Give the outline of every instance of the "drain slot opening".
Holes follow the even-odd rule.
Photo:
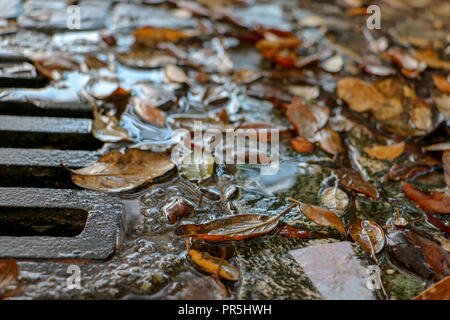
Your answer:
[[[16,237],[31,236],[69,237],[74,237],[80,234],[85,227],[88,215],[88,212],[80,209],[64,208],[40,208],[18,207],[6,207],[0,206],[0,236],[12,236]]]

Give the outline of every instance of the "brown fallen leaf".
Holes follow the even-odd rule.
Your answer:
[[[59,71],[68,71],[75,70],[79,68],[79,64],[71,57],[65,54],[51,54],[53,55],[46,54],[36,53],[29,56],[29,58],[33,63],[39,73],[45,77],[51,80],[59,80],[61,76],[60,77]]]
[[[290,122],[294,127],[297,133],[300,137],[307,138],[312,138],[317,131],[325,125],[328,120],[330,112],[329,108],[325,106],[321,106],[314,104],[306,105],[300,97],[295,96],[292,100],[286,111],[286,116]]]
[[[377,199],[379,195],[377,189],[369,182],[364,180],[357,172],[352,169],[348,168],[335,169],[336,174],[339,178],[339,182],[346,188],[371,197],[372,198]]]
[[[119,126],[120,120],[113,114],[105,110],[102,114],[98,109],[97,105],[95,103],[94,107],[93,116],[94,120],[93,121],[92,134],[98,139],[104,142],[132,141],[133,141],[129,134],[127,130]]]
[[[436,87],[441,91],[445,93],[450,93],[450,82],[446,79],[437,75],[433,75],[433,80]]]
[[[415,58],[427,64],[427,66],[431,68],[438,69],[450,70],[450,62],[446,61],[440,60],[435,50],[428,49],[428,50],[421,51],[417,50],[413,50],[413,51]]]
[[[441,193],[436,191],[421,191],[415,188],[410,184],[406,182],[403,182],[403,188],[406,195],[418,206],[424,210],[433,212],[437,213],[446,214],[450,213],[450,196]]]
[[[85,62],[88,68],[91,69],[97,69],[104,68],[108,67],[108,63],[105,62],[99,59],[93,55],[86,55],[85,58]]]
[[[301,212],[309,219],[315,223],[320,226],[333,228],[337,230],[346,237],[347,233],[341,220],[333,211],[320,207],[300,202],[294,199],[289,198],[289,200],[299,204]]]
[[[432,116],[432,112],[431,108],[426,101],[420,98],[416,97],[411,99],[410,110],[410,119],[413,125],[416,129],[423,130],[428,130],[433,125]]]
[[[132,104],[135,112],[146,122],[159,127],[165,127],[166,118],[164,112],[157,108],[152,106],[144,100],[134,97],[131,100],[131,104]]]
[[[238,70],[234,73],[233,78],[234,82],[240,85],[241,84],[246,84],[250,83],[259,79],[263,76],[263,73],[261,72],[250,69],[243,68]]]
[[[277,234],[290,238],[309,238],[312,234],[310,231],[304,230],[299,229],[288,225],[284,225],[278,229]]]
[[[357,219],[349,225],[349,232],[354,241],[355,241],[360,245],[363,250],[370,254],[375,261],[377,261],[376,254],[380,252],[383,248],[385,244],[385,236],[383,231],[380,226],[373,221]]]
[[[443,151],[443,153],[442,160],[444,172],[444,177],[446,185],[450,187],[450,149]]]
[[[268,233],[275,229],[278,225],[280,218],[298,203],[294,203],[277,215],[267,215],[251,214],[237,215],[221,218],[202,224],[187,224],[177,227],[174,232],[177,236],[186,237],[191,237],[216,242],[243,240],[263,235]]]
[[[171,64],[170,64],[165,67],[165,76],[168,81],[175,83],[189,83],[189,78],[183,70],[179,67],[175,65]]]
[[[191,30],[177,30],[165,28],[158,28],[150,26],[146,26],[138,29],[134,32],[135,42],[136,44],[143,45],[150,47],[154,47],[157,43],[162,42],[177,42],[183,39],[190,38],[198,35],[195,31]]]
[[[342,141],[339,134],[337,132],[330,128],[323,128],[317,132],[315,137],[318,142],[320,148],[326,152],[327,152],[333,155],[337,155],[342,152]]]
[[[387,232],[386,237],[389,255],[396,264],[417,275],[425,279],[432,279],[438,281],[450,275],[450,254],[445,250],[435,241],[430,237],[425,234],[419,234],[418,231],[392,229]]]
[[[392,166],[389,171],[388,174],[389,179],[395,181],[405,180],[411,178],[412,178],[418,175],[425,174],[432,171],[433,169],[431,166],[427,165],[419,165],[413,164],[405,165],[401,165],[395,164],[397,165]]]
[[[296,55],[296,50],[301,42],[294,33],[279,30],[275,29],[268,29],[263,31],[263,38],[256,42],[256,47],[262,54],[265,58],[274,62],[284,67],[293,67],[295,63]]]
[[[414,298],[413,300],[450,300],[450,276],[448,276],[437,282],[425,290]]]
[[[310,153],[314,151],[314,144],[307,139],[305,138],[300,137],[296,137],[290,140],[290,144],[294,150],[300,153]]]
[[[175,223],[180,219],[186,217],[187,217],[194,211],[194,207],[193,206],[190,202],[185,199],[181,198],[175,198],[165,205],[164,205],[162,209],[161,209],[164,215],[166,216],[170,223],[174,224]]]
[[[420,62],[416,59],[406,50],[402,48],[398,47],[394,47],[392,48],[391,48],[386,52],[388,57],[395,63],[402,67],[404,69],[408,71],[412,71],[419,72],[423,71],[426,67],[426,63]]]
[[[0,300],[11,297],[19,293],[21,289],[21,284],[18,279],[19,275],[19,267],[17,263],[14,259],[0,259]]]
[[[391,161],[395,159],[400,156],[403,152],[405,147],[405,142],[401,142],[396,144],[390,145],[383,145],[371,147],[365,147],[364,150],[368,155],[374,158],[381,160],[389,160]]]
[[[211,274],[217,274],[220,265],[220,270],[218,275],[222,278],[231,281],[239,281],[239,272],[237,268],[230,264],[227,260],[221,261],[221,259],[213,256],[206,252],[200,252],[191,248],[188,253],[192,261],[197,265],[203,270]]]
[[[365,72],[372,75],[379,76],[387,76],[396,74],[396,70],[390,67],[380,64],[364,60],[359,63],[360,68]]]
[[[382,94],[372,85],[361,80],[357,78],[351,77],[346,77],[339,79],[337,86],[337,94],[340,99],[346,102],[351,109],[359,112],[363,112],[376,109],[380,107],[384,102],[384,98]]]
[[[68,169],[72,175],[72,181],[77,185],[84,188],[105,192],[120,192],[130,190],[147,182],[151,182],[155,178],[161,176],[174,168],[174,165],[168,157],[162,154],[138,149],[130,148],[123,153],[118,151],[113,151],[104,155],[95,163],[87,167],[75,170]]]

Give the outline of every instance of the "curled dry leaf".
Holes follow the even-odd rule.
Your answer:
[[[277,227],[281,217],[296,205],[298,203],[294,203],[277,215],[267,215],[251,214],[237,215],[221,218],[202,224],[187,224],[179,226],[174,231],[176,235],[183,237],[191,237],[215,242],[232,241],[242,240],[259,236],[269,233]]]
[[[238,84],[238,85],[243,84],[247,84],[255,81],[259,79],[263,76],[263,73],[261,72],[250,69],[243,68],[238,70],[234,73],[233,78],[234,82]]]
[[[337,86],[337,93],[339,98],[347,103],[352,110],[359,112],[363,112],[376,109],[380,107],[384,102],[384,98],[382,94],[372,85],[361,80],[357,78],[351,77],[344,77],[339,80]]]
[[[0,259],[0,299],[11,297],[19,293],[21,287],[20,283],[18,279],[19,275],[19,267],[16,261],[12,259]]]
[[[295,96],[292,100],[286,111],[286,116],[290,122],[294,127],[298,135],[304,138],[312,138],[317,131],[325,125],[329,118],[330,110],[325,106],[321,106],[313,104],[308,106],[304,103],[300,97]]]
[[[304,203],[298,201],[293,199],[289,199],[295,203],[299,203],[301,212],[309,219],[315,223],[320,226],[333,228],[337,230],[346,237],[346,232],[343,224],[339,217],[332,211],[324,208]]]
[[[376,254],[380,252],[383,248],[385,244],[385,236],[383,231],[380,226],[373,221],[357,219],[349,226],[349,232],[354,241],[355,241],[360,245],[362,249],[368,253],[376,260]]]
[[[450,300],[450,276],[448,276],[437,282],[425,290],[414,298],[414,300]]]
[[[144,100],[134,97],[131,102],[136,113],[146,122],[159,127],[165,127],[165,122],[166,120],[164,112],[157,108],[152,106]]]
[[[421,208],[426,211],[431,211],[437,213],[446,214],[450,213],[450,196],[436,191],[421,191],[415,188],[410,184],[406,182],[403,182],[403,188],[405,193],[415,204]]]
[[[239,281],[239,272],[237,268],[232,265],[226,260],[221,263],[221,259],[213,256],[206,252],[200,252],[191,248],[188,253],[193,262],[197,265],[203,270],[211,274],[215,274],[219,271],[219,276],[224,279],[231,281]],[[219,270],[220,266],[220,272]]]
[[[318,142],[320,148],[326,152],[331,154],[333,155],[337,155],[342,152],[342,142],[339,133],[338,133],[334,130],[330,128],[323,128],[317,132],[315,138]]]
[[[436,87],[441,91],[445,93],[450,93],[450,82],[446,79],[437,75],[433,75],[433,80]]]
[[[413,273],[425,279],[432,279],[438,281],[450,275],[450,254],[441,247],[440,245],[425,234],[423,235],[411,230],[401,230],[395,229],[389,231],[386,235],[387,244],[390,256],[393,261],[400,266]]]
[[[431,107],[421,98],[416,97],[411,99],[410,110],[410,119],[414,127],[419,130],[428,130],[433,124]]]
[[[290,140],[290,144],[294,150],[300,153],[310,153],[314,151],[314,144],[308,140],[309,139],[298,137],[296,137]]]
[[[391,145],[383,145],[371,147],[365,147],[364,150],[368,155],[374,158],[381,160],[388,160],[392,161],[398,157],[404,152],[405,145],[404,141],[399,143]]]
[[[290,238],[309,238],[312,234],[310,231],[304,230],[299,229],[288,225],[284,225],[278,229],[277,234]]]
[[[194,211],[194,207],[192,203],[189,201],[185,199],[181,198],[175,198],[165,205],[163,206],[162,211],[165,216],[169,221],[169,222],[173,224],[177,222],[178,220],[182,218],[187,217]]]
[[[355,170],[348,168],[335,169],[336,174],[339,178],[339,182],[346,188],[354,191],[368,196],[372,198],[377,199],[379,195],[377,189],[369,182],[364,180]]]
[[[72,181],[79,186],[85,188],[105,192],[120,192],[130,190],[163,175],[175,167],[168,157],[163,154],[149,151],[145,151],[138,149],[130,148],[124,153],[117,151],[110,152],[103,156],[95,163],[87,167],[75,170],[68,169],[72,175]]]
[[[165,76],[168,81],[175,83],[189,83],[189,78],[183,70],[179,67],[175,65],[171,64],[170,64],[165,67]]]

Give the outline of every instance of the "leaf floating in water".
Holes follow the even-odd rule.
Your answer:
[[[383,231],[380,226],[373,221],[357,219],[349,226],[349,232],[354,241],[356,241],[360,245],[362,249],[368,253],[373,257],[376,262],[377,260],[375,255],[380,252],[383,248],[385,244],[385,236]]]
[[[130,100],[136,113],[146,122],[161,128],[165,127],[165,122],[166,120],[164,112],[157,108],[152,106],[144,100],[138,98],[134,98]]]
[[[335,170],[335,172],[339,178],[340,183],[346,188],[354,191],[371,197],[372,198],[377,199],[379,195],[377,189],[369,182],[364,180],[357,172],[352,169],[348,168],[343,168]]]
[[[425,279],[432,279],[438,281],[450,275],[450,254],[445,250],[427,234],[422,235],[411,230],[392,230],[387,233],[386,238],[390,257],[400,266],[411,272],[420,276]]]
[[[162,208],[162,210],[165,216],[166,216],[170,223],[174,224],[175,223],[180,219],[186,217],[187,217],[194,211],[194,207],[193,206],[190,202],[185,199],[181,198],[177,198],[172,200]]]
[[[450,196],[441,193],[436,191],[421,191],[415,188],[410,184],[406,182],[403,182],[403,188],[406,195],[418,206],[424,210],[444,214],[450,213]]]
[[[131,148],[124,153],[117,151],[111,152],[103,156],[95,163],[87,167],[75,170],[68,169],[72,175],[72,181],[79,186],[85,188],[105,192],[120,192],[130,190],[163,175],[175,167],[168,157],[163,154]]]
[[[414,300],[450,300],[450,276],[448,276],[434,284],[415,297]]]
[[[221,259],[213,256],[206,252],[200,252],[191,248],[188,253],[194,263],[198,265],[202,269],[207,272],[211,274],[216,274],[220,266],[219,276],[224,279],[231,281],[239,281],[239,273],[238,269],[225,260],[221,263]]]
[[[263,235],[268,233],[275,229],[278,225],[280,218],[298,203],[294,203],[277,215],[265,215],[253,214],[237,215],[220,218],[204,224],[188,224],[182,225],[175,229],[175,234],[182,237],[190,237],[217,242],[243,240]]]
[[[333,155],[337,155],[342,152],[342,142],[339,133],[338,133],[334,130],[330,128],[324,128],[322,129],[316,133],[316,138],[318,141],[319,147],[326,152],[331,154]]]
[[[393,160],[400,156],[403,152],[405,147],[405,142],[401,142],[396,144],[390,145],[369,147],[365,147],[364,150],[368,155],[374,158],[381,160]]]
[[[197,181],[202,181],[208,178],[213,174],[214,170],[214,158],[210,153],[196,150],[184,158],[181,165],[181,172],[187,179]]]
[[[347,103],[352,110],[359,112],[363,112],[371,110],[375,110],[384,104],[384,97],[374,86],[363,81],[357,78],[351,77],[344,77],[339,80],[337,86],[337,93],[339,98]]]
[[[95,105],[93,114],[94,120],[93,122],[92,133],[94,137],[104,142],[132,141],[133,141],[129,134],[127,130],[119,126],[119,119],[114,115],[110,114],[105,109],[105,113],[99,113],[97,105]]]
[[[18,279],[19,275],[19,267],[16,261],[12,259],[0,259],[0,299],[8,298],[13,296],[20,292],[21,285]]]

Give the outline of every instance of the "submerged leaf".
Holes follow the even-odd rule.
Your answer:
[[[95,163],[87,167],[75,170],[68,169],[72,175],[72,181],[79,186],[84,188],[106,192],[118,192],[130,190],[163,175],[170,170],[174,168],[174,165],[168,157],[160,153],[130,148],[124,153],[117,151],[111,152],[103,156]]]
[[[214,170],[214,160],[213,156],[209,153],[200,151],[201,152],[195,151],[188,155],[183,159],[181,166],[181,172],[187,179],[197,181],[202,181],[208,178],[213,174]]]
[[[169,221],[169,222],[173,224],[177,222],[178,220],[182,218],[187,217],[194,211],[194,207],[193,206],[190,202],[185,199],[181,198],[175,198],[165,205],[162,209],[162,211]]]
[[[383,231],[380,226],[373,221],[357,219],[349,226],[349,232],[352,238],[360,245],[362,249],[368,253],[376,260],[376,254],[380,252],[383,248],[385,244],[385,236]]]
[[[444,214],[450,213],[450,196],[441,193],[436,191],[421,191],[415,188],[410,184],[406,182],[403,182],[403,188],[406,195],[418,206],[424,210]]]
[[[344,210],[347,206],[349,202],[349,199],[346,193],[340,189],[336,187],[330,187],[326,189],[322,192],[321,199],[321,203],[328,208],[333,209],[340,210]]]
[[[277,234],[290,238],[301,238],[301,239],[310,237],[312,233],[310,231],[304,230],[299,229],[288,225],[284,225],[278,229]]]
[[[16,261],[12,259],[0,259],[0,299],[11,297],[15,295],[19,292],[21,287],[20,283],[18,279],[19,275],[19,267]]]
[[[369,147],[365,147],[364,150],[368,155],[374,158],[381,160],[389,160],[391,161],[395,159],[400,156],[403,152],[405,147],[405,142],[401,142],[396,144],[390,145]]]
[[[415,176],[427,173],[432,171],[433,169],[431,166],[427,165],[420,165],[412,164],[410,165],[395,165],[391,167],[388,173],[389,179],[396,181],[403,180],[415,177]]]
[[[216,274],[220,267],[219,276],[224,279],[231,281],[239,281],[239,272],[237,268],[232,265],[226,260],[221,263],[221,259],[213,256],[206,252],[200,252],[191,248],[188,253],[194,263],[198,265],[202,269],[207,272],[211,274]]]

